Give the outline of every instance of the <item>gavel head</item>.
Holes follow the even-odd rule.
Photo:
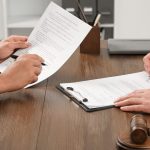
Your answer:
[[[132,117],[131,122],[131,128],[130,137],[133,143],[138,144],[142,144],[147,140],[148,136],[147,127],[147,123],[143,116],[141,115],[136,115]]]

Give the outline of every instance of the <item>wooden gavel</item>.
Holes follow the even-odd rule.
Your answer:
[[[149,128],[147,126],[147,122],[142,115],[134,115],[131,120],[130,127],[131,127],[130,130],[130,137],[133,143],[138,144],[143,144],[147,139],[149,135]]]

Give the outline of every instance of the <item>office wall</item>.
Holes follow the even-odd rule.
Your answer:
[[[36,15],[41,15],[50,2],[51,1],[53,1],[58,4],[61,5],[61,0],[7,0],[8,11],[8,15],[14,16],[27,15],[31,15],[29,14]],[[25,9],[26,8],[28,9]]]
[[[114,38],[125,39],[150,39],[150,0],[115,0],[115,20],[114,18],[115,25],[114,34]]]
[[[62,4],[62,0],[0,0],[0,40],[4,38],[6,34],[7,30],[7,25],[6,23],[10,16],[24,16],[37,15],[41,15],[50,2],[51,1],[53,1],[61,6]],[[18,29],[18,28],[11,30],[10,28],[9,33],[12,34],[18,34],[20,33],[25,35],[31,32],[32,29],[29,31],[23,28]],[[6,3],[6,6],[4,6],[5,3],[1,3],[3,2],[7,2]],[[3,12],[7,12],[7,14],[5,13]]]

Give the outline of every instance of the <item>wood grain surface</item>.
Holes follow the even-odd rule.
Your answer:
[[[9,93],[1,94],[0,97],[0,150],[116,150],[116,140],[119,133],[129,128],[129,122],[133,114],[123,112],[116,108],[90,113],[86,112],[77,106],[56,89],[56,85],[62,82],[71,82],[119,75],[141,71],[144,69],[142,60],[144,55],[109,55],[107,49],[107,42],[103,41],[101,44],[101,51],[100,55],[96,55],[80,54],[78,49],[69,60],[65,63],[61,69],[47,80],[31,88]],[[150,119],[149,115],[146,115],[147,119]]]

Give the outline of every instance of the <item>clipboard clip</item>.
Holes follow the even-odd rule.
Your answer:
[[[67,90],[72,91],[79,95],[82,99],[83,100],[79,101],[82,105],[83,101],[84,103],[88,102],[88,99],[82,96],[83,95],[79,92],[74,90],[75,89],[71,87],[67,87]]]

